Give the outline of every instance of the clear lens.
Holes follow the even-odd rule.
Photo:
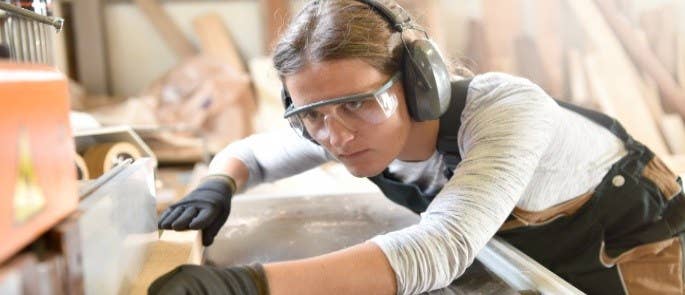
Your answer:
[[[363,97],[358,100],[338,103],[310,109],[297,114],[289,118],[291,126],[298,131],[299,134],[305,137],[309,135],[313,138],[322,140],[328,137],[329,132],[327,126],[326,119],[332,116],[340,123],[346,127],[357,130],[365,125],[372,125],[382,123],[394,114],[398,104],[396,95],[388,91],[386,91],[375,96]]]
[[[290,106],[283,117],[288,119],[292,128],[302,136],[309,139],[323,140],[327,138],[329,133],[327,122],[334,117],[336,120],[347,128],[357,130],[365,124],[378,124],[385,121],[395,113],[398,103],[398,98],[391,90],[393,85],[399,80],[401,74],[397,73],[392,77],[382,86],[377,90],[371,93],[361,94],[325,100],[299,107]]]

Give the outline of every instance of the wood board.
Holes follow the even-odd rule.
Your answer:
[[[627,52],[638,67],[653,78],[658,85],[666,104],[674,108],[681,116],[685,116],[685,92],[676,82],[671,74],[647,45],[639,40],[627,19],[615,12],[615,7],[607,0],[596,0],[599,8],[607,22],[623,45]],[[672,64],[676,64],[672,60]]]
[[[571,12],[578,18],[579,22],[586,34],[588,41],[592,43],[593,54],[597,57],[592,62],[586,63],[588,73],[592,73],[596,77],[588,77],[596,89],[603,88],[605,92],[605,100],[611,104],[613,114],[624,126],[633,137],[647,145],[658,155],[663,156],[668,154],[668,150],[656,124],[641,94],[639,76],[636,70],[631,63],[625,51],[604,19],[595,3],[591,0],[575,0],[567,2]]]
[[[147,259],[136,281],[133,285],[130,294],[135,295],[147,294],[147,289],[154,280],[178,266],[184,264],[202,264],[204,247],[201,242],[201,235],[200,231],[185,231],[181,232],[169,230],[164,230],[159,240],[152,244],[148,250],[147,255]]]
[[[187,39],[181,30],[160,4],[157,0],[133,0],[137,5],[154,27],[161,35],[176,55],[180,58],[188,58],[194,56],[196,52],[195,46]]]
[[[242,72],[246,72],[246,67],[235,43],[232,37],[231,33],[225,25],[220,15],[216,13],[208,13],[197,17],[193,21],[193,26],[195,34],[199,41],[202,53],[216,59],[221,62],[231,65],[236,70]]]

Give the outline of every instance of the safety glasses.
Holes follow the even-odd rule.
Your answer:
[[[355,130],[365,125],[382,123],[393,115],[396,110],[398,102],[397,95],[390,91],[392,87],[399,79],[401,75],[398,73],[391,77],[388,81],[377,90],[372,92],[341,97],[329,99],[313,103],[298,107],[292,105],[286,109],[284,116],[289,122],[292,128],[300,135],[308,139],[314,139],[320,141],[327,139],[330,133],[328,126],[330,118],[334,117],[340,123],[348,129]]]

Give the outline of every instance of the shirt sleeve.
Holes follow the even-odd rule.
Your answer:
[[[270,182],[300,173],[325,163],[333,159],[322,147],[297,135],[290,129],[284,128],[266,133],[256,134],[230,144],[219,153],[215,159],[236,158],[245,164],[249,171],[249,177],[244,189],[249,188],[264,182]],[[213,160],[210,164],[209,171],[221,171],[221,160]]]
[[[372,239],[384,252],[396,274],[398,294],[416,294],[445,287],[464,272],[487,242],[496,232],[513,209],[529,182],[555,131],[556,118],[560,108],[543,90],[526,80],[502,74],[489,74],[475,78],[471,83],[466,107],[462,115],[462,125],[459,131],[459,146],[463,160],[456,168],[452,177],[421,216],[419,224],[397,231],[377,236]]]

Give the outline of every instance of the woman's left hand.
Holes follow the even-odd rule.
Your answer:
[[[219,268],[210,266],[190,265],[182,265],[158,278],[151,284],[148,290],[148,294],[192,295],[197,294],[224,294],[269,295],[268,285],[264,271],[260,264],[255,264],[251,265],[225,268]]]

